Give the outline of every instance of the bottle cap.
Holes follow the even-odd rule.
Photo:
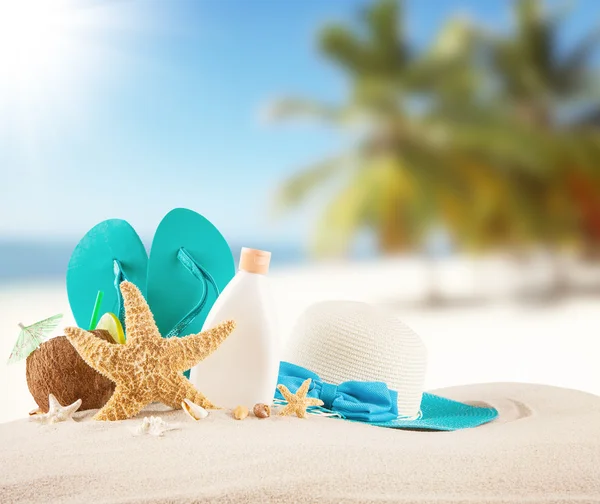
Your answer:
[[[239,269],[252,273],[263,274],[268,274],[271,255],[271,252],[254,249],[243,247],[241,251]]]

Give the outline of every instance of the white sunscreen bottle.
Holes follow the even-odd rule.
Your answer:
[[[251,410],[256,403],[272,404],[277,383],[280,358],[280,341],[276,328],[273,303],[271,302],[267,274],[272,253],[253,249],[242,248],[238,273],[230,282],[217,299],[204,323],[203,331],[228,320],[235,320],[236,328],[214,353],[210,355],[191,370],[190,380],[214,405],[227,408],[243,405]]]

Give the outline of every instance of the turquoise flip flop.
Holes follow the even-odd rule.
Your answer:
[[[160,223],[153,239],[149,258],[147,280],[148,294],[147,298],[162,337],[181,336],[200,332],[207,316],[216,299],[235,274],[234,260],[226,240],[211,222],[201,215],[189,209],[177,208],[168,213]]]
[[[129,223],[119,219],[111,219],[102,222],[95,226],[80,240],[69,261],[66,278],[68,298],[74,317],[79,327],[88,329],[91,316],[98,291],[104,291],[101,312],[112,312],[119,316],[124,328],[124,309],[119,285],[124,279],[133,282],[145,296],[148,258],[142,241]]]

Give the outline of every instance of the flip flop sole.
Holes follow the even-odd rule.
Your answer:
[[[118,294],[115,285],[115,259],[119,262],[127,279],[135,284],[145,296],[148,258],[142,241],[129,223],[119,219],[111,219],[102,222],[95,226],[80,240],[70,259],[66,275],[68,299],[75,319],[79,327],[87,329],[89,324],[97,293],[100,290],[104,292],[100,313],[112,312],[118,315],[120,310]]]
[[[181,249],[197,264],[210,274],[220,293],[236,273],[232,253],[226,240],[211,222],[201,215],[189,209],[177,208],[168,213],[160,223],[153,239],[148,266],[148,301],[152,309],[160,333],[165,336],[197,305],[206,289],[206,300],[202,308],[189,324],[185,325],[181,336],[200,332],[207,316],[218,295],[213,286],[194,276],[184,265],[179,257]]]

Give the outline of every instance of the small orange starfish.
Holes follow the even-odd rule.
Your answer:
[[[277,388],[288,403],[279,413],[279,415],[291,415],[295,413],[298,418],[306,418],[306,409],[310,406],[321,406],[325,403],[319,399],[306,397],[308,392],[311,381],[310,378],[303,382],[301,386],[297,390],[295,394],[292,394],[286,386],[279,384]]]

